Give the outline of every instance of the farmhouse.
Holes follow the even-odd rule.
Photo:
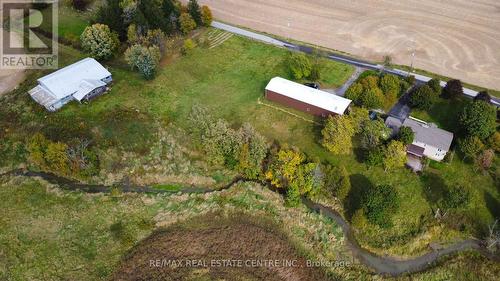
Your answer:
[[[332,94],[290,81],[279,77],[274,77],[268,84],[265,89],[265,97],[269,100],[291,107],[304,112],[323,117],[334,114],[339,115],[343,115],[352,101],[333,94]]]
[[[86,58],[71,65],[65,67],[39,79],[36,87],[29,91],[30,96],[38,103],[50,111],[56,111],[72,100],[76,100],[79,102],[87,101],[103,93],[107,90],[107,85],[112,82],[112,77],[111,73],[93,58]]]

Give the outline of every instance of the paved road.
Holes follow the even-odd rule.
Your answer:
[[[314,48],[307,46],[294,44],[284,41],[278,40],[274,38],[227,24],[215,21],[212,24],[213,27],[221,29],[236,34],[263,42],[292,50],[304,52],[309,54],[313,52]],[[407,77],[409,72],[398,69],[389,69],[379,64],[375,64],[365,61],[334,53],[330,53],[325,56],[332,60],[333,60],[353,65],[358,67],[375,70],[382,70],[389,73],[403,77]],[[417,81],[425,83],[433,78],[414,73],[410,73],[415,77]],[[477,91],[468,88],[464,88],[464,95],[470,98],[474,98],[478,93]],[[500,106],[500,98],[492,97],[491,103],[496,106]],[[443,88],[446,84],[445,80],[440,82]]]

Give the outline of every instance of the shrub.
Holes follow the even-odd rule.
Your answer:
[[[468,191],[461,187],[451,187],[446,190],[446,191],[441,204],[443,208],[448,209],[456,209],[464,207],[469,203],[470,199],[470,195]]]
[[[211,11],[209,7],[205,5],[203,5],[201,10],[202,24],[205,26],[210,26],[213,20],[213,16]]]
[[[366,157],[365,163],[370,166],[382,166],[384,162],[384,149],[380,147],[379,147],[371,149],[367,152]]]
[[[397,135],[396,139],[400,141],[406,145],[412,144],[414,140],[414,135],[415,135],[413,131],[410,127],[404,126],[402,126],[399,131]]]
[[[487,139],[487,143],[489,147],[493,149],[495,152],[499,153],[500,151],[500,132],[497,131]]]
[[[405,80],[410,86],[413,86],[415,84],[416,80],[415,76],[414,75],[410,75],[406,77]]]
[[[488,150],[485,150],[480,154],[476,157],[476,159],[475,163],[477,168],[484,171],[488,170],[492,165],[494,161],[495,155],[495,154],[494,150],[490,149],[486,149]]]
[[[484,149],[484,145],[479,138],[474,136],[471,136],[459,141],[459,145],[460,151],[464,154],[464,158],[468,157],[472,159]]]
[[[180,30],[185,34],[187,34],[196,28],[196,23],[193,19],[190,14],[186,13],[182,13],[179,18]]]
[[[119,43],[117,34],[111,31],[107,25],[99,24],[94,24],[94,25],[86,27],[80,38],[82,47],[89,55],[98,60],[107,59],[113,56],[113,52],[117,49]]]
[[[479,139],[484,140],[491,136],[496,130],[496,109],[491,105],[485,102],[480,100],[481,101],[473,101],[468,103],[463,110],[459,118],[460,123],[463,129],[468,136],[477,136]]]
[[[125,59],[132,69],[137,69],[142,76],[146,79],[152,79],[155,75],[161,56],[159,48],[156,46],[148,47],[137,44],[134,44],[126,50],[125,55]]]
[[[388,227],[392,224],[390,219],[399,206],[399,200],[396,189],[389,185],[379,185],[377,186],[370,187],[364,193],[361,200],[361,205],[368,220],[370,222],[384,228]]]
[[[294,78],[298,80],[299,79],[305,78],[310,76],[311,74],[312,69],[312,65],[308,57],[303,53],[295,52],[291,52],[289,56],[289,66],[291,71]]]
[[[324,178],[324,186],[336,197],[342,202],[346,199],[351,189],[351,185],[349,175],[345,167],[343,166],[337,167],[328,166],[324,168],[325,177]]]
[[[322,66],[320,62],[318,61],[319,62],[315,62],[312,66],[310,75],[308,77],[309,80],[314,81],[320,81],[321,79],[321,70]]]
[[[191,53],[192,51],[196,46],[194,42],[190,39],[189,38],[185,40],[181,51],[183,53],[181,54],[187,55]]]
[[[437,94],[427,85],[423,85],[418,88],[412,93],[410,97],[409,104],[411,107],[416,108],[423,110],[428,110],[430,109],[437,99]]]

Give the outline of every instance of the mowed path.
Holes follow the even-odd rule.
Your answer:
[[[372,60],[382,60],[384,55],[390,55],[395,63],[409,65],[411,61],[411,53],[415,51],[415,67],[451,77],[489,88],[500,89],[500,3],[496,0],[455,0],[445,1],[423,0],[419,1],[407,0],[394,1],[384,0],[198,0],[202,4],[209,5],[217,19],[268,33],[303,41],[350,53],[360,57]]]

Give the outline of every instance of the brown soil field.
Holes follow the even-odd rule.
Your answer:
[[[412,52],[415,51],[415,67],[450,77],[457,78],[469,83],[498,90],[500,86],[500,2],[496,0],[453,0],[445,1],[423,0],[402,0],[398,1],[388,0],[200,0],[199,2],[210,6],[216,18],[226,22],[247,27],[252,29],[330,48],[349,53],[359,57],[379,61],[386,55],[390,55],[396,64],[410,65]]]
[[[157,231],[141,242],[126,255],[113,276],[112,280],[251,280],[269,280],[312,281],[327,280],[323,271],[316,267],[307,267],[305,258],[300,255],[298,250],[291,244],[285,235],[270,223],[241,215],[235,215],[229,218],[211,214]],[[165,263],[151,264],[151,260],[180,261],[179,266],[169,265]],[[268,265],[260,266],[250,265],[255,261],[259,261]],[[294,267],[284,265],[285,261],[295,261]],[[269,263],[278,259],[273,265]]]

